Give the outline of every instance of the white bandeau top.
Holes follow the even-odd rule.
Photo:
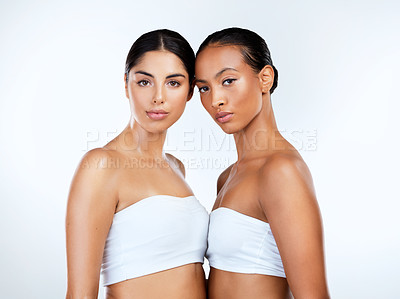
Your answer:
[[[275,240],[268,223],[225,207],[220,207],[211,212],[210,219],[208,239],[208,247],[206,255],[211,267],[226,271],[241,273],[270,275],[281,277],[286,277],[281,258]]]
[[[194,196],[180,197],[165,195],[155,195],[143,199],[118,212],[114,216],[112,224],[106,241],[101,272],[104,286],[110,285],[122,281],[192,263],[204,263],[204,256],[207,246],[207,237],[209,217],[205,209]]]

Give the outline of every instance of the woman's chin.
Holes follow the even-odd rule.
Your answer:
[[[222,123],[216,122],[221,129],[227,134],[232,134],[236,133],[244,128],[237,123],[237,122],[235,123],[231,121],[224,123]]]
[[[171,126],[169,126],[166,124],[143,124],[143,123],[140,125],[143,130],[149,133],[154,134],[160,134],[166,131]]]
[[[171,121],[166,121],[163,120],[159,121],[152,121],[144,123],[143,122],[142,128],[144,129],[150,133],[156,134],[160,134],[168,130],[175,122],[171,123]]]
[[[161,134],[167,131],[169,127],[167,126],[163,127],[159,126],[161,127],[154,128],[150,128],[147,130],[149,133],[156,134]]]
[[[238,130],[235,128],[228,126],[220,126],[223,131],[227,134],[233,134],[237,132]]]

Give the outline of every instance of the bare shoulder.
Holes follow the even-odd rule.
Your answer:
[[[217,182],[217,194],[218,194],[220,190],[221,190],[229,176],[229,175],[234,164],[232,164],[219,175]]]
[[[268,178],[278,178],[284,176],[284,178],[301,176],[304,179],[311,179],[311,174],[306,164],[300,155],[288,154],[277,153],[272,156],[265,161],[262,165],[260,170],[263,177]]]
[[[258,177],[260,182],[260,197],[264,203],[277,201],[281,203],[283,199],[292,200],[311,200],[315,199],[315,193],[311,174],[306,164],[299,154],[293,154],[277,153],[267,159],[260,168]]]
[[[111,150],[103,148],[96,148],[87,152],[82,158],[79,165],[80,166],[84,168],[99,167],[97,166],[105,165],[107,164],[109,159],[113,158],[114,155],[113,155]]]
[[[87,152],[82,158],[77,168],[77,172],[84,172],[88,174],[98,175],[102,174],[107,175],[105,174],[110,174],[115,167],[111,167],[118,157],[116,151],[102,148],[96,148]]]
[[[89,151],[83,156],[75,172],[71,187],[72,191],[78,187],[86,185],[95,188],[96,186],[101,187],[101,189],[107,188],[111,188],[113,185],[113,177],[115,177],[116,171],[117,168],[110,164],[113,160],[114,162],[117,157],[115,151],[102,148],[97,148]]]
[[[183,163],[177,158],[171,154],[167,153],[166,152],[166,157],[174,164],[173,166],[180,171],[183,176],[184,178],[185,176],[185,168]]]

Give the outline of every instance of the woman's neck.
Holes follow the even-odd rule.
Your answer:
[[[262,109],[247,126],[233,135],[235,140],[238,156],[238,162],[267,155],[278,149],[282,149],[285,144],[284,140],[277,127],[269,95],[268,96],[264,96]]]
[[[116,147],[122,151],[129,156],[129,150],[133,154],[143,156],[152,159],[163,159],[163,146],[165,141],[167,130],[155,133],[147,131],[143,128],[132,118],[127,126],[121,133],[115,141],[117,142]]]

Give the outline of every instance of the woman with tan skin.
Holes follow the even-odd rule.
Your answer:
[[[277,128],[271,104],[271,94],[277,85],[277,72],[273,64],[265,41],[253,31],[237,28],[229,28],[210,35],[200,46],[196,60],[196,83],[200,92],[202,104],[223,131],[234,136],[237,149],[238,160],[221,174],[217,183],[217,196],[210,218],[207,255],[211,268],[208,284],[209,299],[262,298],[276,299],[287,298],[322,299],[329,298],[325,275],[322,223],[310,172],[297,150],[281,136]]]
[[[187,41],[177,33],[169,30],[157,30],[143,35],[134,43],[127,57],[125,79],[126,94],[131,108],[131,117],[127,126],[117,137],[103,147],[92,150],[84,156],[73,178],[68,201],[66,221],[68,282],[66,298],[97,298],[101,270],[108,299],[142,298],[205,299],[205,279],[202,264],[207,242],[208,214],[193,195],[192,191],[184,180],[185,172],[182,163],[174,157],[163,152],[163,146],[168,128],[179,119],[192,95],[194,75],[194,53]]]

